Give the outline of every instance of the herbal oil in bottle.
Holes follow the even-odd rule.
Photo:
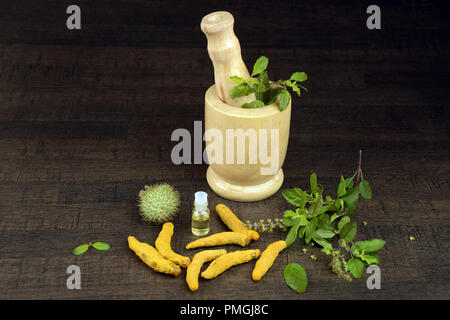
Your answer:
[[[195,193],[194,208],[192,214],[192,225],[191,230],[194,235],[198,236],[202,236],[208,234],[210,229],[210,212],[208,208],[207,193],[203,192],[204,191],[200,191]]]

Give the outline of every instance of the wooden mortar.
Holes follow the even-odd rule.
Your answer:
[[[210,131],[214,131],[222,136],[223,145],[221,150],[215,150],[222,153],[222,163],[212,163],[213,155],[208,155],[209,165],[206,176],[209,185],[213,191],[224,198],[237,201],[248,202],[262,200],[272,195],[279,190],[283,182],[284,176],[281,167],[285,158],[289,137],[291,110],[291,104],[283,111],[279,110],[278,101],[268,106],[254,109],[242,108],[243,102],[250,102],[255,100],[254,95],[232,100],[228,93],[238,84],[228,79],[231,76],[236,75],[247,79],[249,74],[242,60],[239,42],[233,31],[234,20],[231,14],[227,12],[214,12],[204,17],[201,24],[201,28],[208,38],[208,52],[214,66],[216,84],[209,88],[205,95],[205,138]],[[238,138],[227,139],[227,131],[240,129],[245,132],[252,131],[256,132],[257,158],[256,163],[248,160],[255,157],[255,149],[250,147],[250,137],[245,137],[245,162],[239,164],[237,160]],[[268,137],[268,155],[274,157],[278,156],[278,163],[271,174],[262,173],[262,169],[271,166],[262,162],[259,156],[261,139],[259,134],[261,130],[266,130]],[[207,150],[217,142],[216,138],[206,139],[206,146]],[[226,154],[233,149],[234,163],[227,163]],[[272,141],[271,135],[272,128],[278,132],[278,141]],[[272,143],[279,144],[275,155],[271,154]]]

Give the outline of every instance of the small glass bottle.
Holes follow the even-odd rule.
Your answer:
[[[194,206],[192,213],[192,223],[191,230],[194,235],[198,236],[202,236],[208,234],[210,229],[210,211],[208,207],[207,194],[208,193],[201,191],[195,193],[195,197]]]

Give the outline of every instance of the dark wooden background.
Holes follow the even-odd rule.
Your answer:
[[[371,31],[365,27],[368,1],[233,1],[164,1],[116,0],[76,1],[82,11],[82,31],[66,30],[66,9],[73,1],[1,1],[0,11],[0,299],[326,299],[449,299],[450,138],[449,133],[449,22],[447,1],[375,1],[382,9],[382,30]],[[359,231],[356,239],[383,238],[388,242],[380,253],[382,278],[381,290],[367,290],[366,275],[350,283],[340,280],[327,269],[328,257],[313,249],[319,260],[314,261],[302,253],[300,240],[282,254],[270,271],[258,284],[250,279],[253,262],[233,268],[214,280],[201,280],[198,293],[188,291],[183,274],[176,279],[153,272],[128,249],[126,239],[129,234],[152,244],[161,227],[141,223],[136,206],[137,191],[145,184],[168,181],[182,193],[182,208],[175,220],[174,250],[192,256],[183,246],[195,237],[190,233],[190,215],[194,191],[207,190],[212,208],[219,202],[227,203],[243,220],[279,217],[288,206],[279,192],[269,199],[255,203],[237,203],[219,198],[209,188],[205,179],[206,165],[172,165],[170,132],[177,128],[193,129],[193,120],[203,120],[203,92],[213,83],[213,69],[206,50],[206,40],[199,27],[202,16],[217,10],[228,10],[236,17],[235,31],[241,42],[244,60],[249,68],[259,55],[269,56],[271,79],[287,78],[294,71],[307,71],[309,95],[294,98],[290,141],[284,168],[286,179],[283,186],[307,188],[309,174],[315,171],[327,192],[334,195],[340,174],[350,175],[356,170],[358,149],[363,149],[363,169],[375,195],[371,201],[360,200],[355,216]],[[289,260],[305,266],[309,279],[308,291],[300,297],[286,286],[281,272]],[[112,245],[110,252],[91,251],[77,258],[70,252],[76,245],[91,241],[106,241]],[[66,268],[73,263],[81,267],[82,290],[66,289]],[[279,232],[264,234],[250,248],[262,248],[286,235]],[[226,230],[213,211],[212,233]]]

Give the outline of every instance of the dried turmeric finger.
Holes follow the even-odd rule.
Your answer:
[[[251,240],[259,240],[259,233],[253,230],[250,230],[226,205],[222,204],[218,204],[216,207],[216,211],[221,219],[227,227],[231,230],[235,232],[240,232],[247,233]]]
[[[198,282],[198,278],[202,265],[206,262],[213,260],[222,255],[226,254],[226,250],[223,249],[219,250],[208,250],[202,251],[194,255],[192,261],[187,268],[186,273],[186,281],[191,291],[197,291],[199,283]]]
[[[186,249],[190,249],[202,247],[206,247],[222,245],[231,244],[237,244],[243,247],[247,246],[250,242],[250,239],[248,235],[244,233],[234,232],[222,232],[220,233],[214,234],[210,236],[196,240],[186,245]]]
[[[188,266],[190,262],[190,258],[178,254],[174,252],[171,248],[171,240],[173,233],[174,227],[171,222],[166,222],[163,226],[155,242],[155,246],[159,253],[165,258],[184,268]]]
[[[155,271],[176,276],[180,274],[181,270],[179,266],[161,256],[155,248],[148,244],[143,242],[139,242],[135,237],[129,235],[128,240],[129,248],[135,252],[137,256]]]
[[[254,250],[237,251],[228,253],[219,257],[211,262],[207,269],[201,273],[201,276],[206,279],[211,279],[216,277],[225,271],[233,266],[247,262],[251,260],[259,257],[261,253],[259,249]]]
[[[280,240],[269,245],[267,247],[262,253],[260,258],[256,262],[252,275],[253,280],[258,281],[262,278],[273,264],[280,252],[286,247],[286,243],[284,240]]]

